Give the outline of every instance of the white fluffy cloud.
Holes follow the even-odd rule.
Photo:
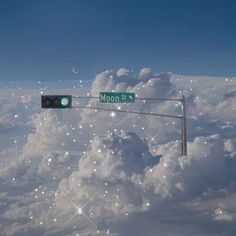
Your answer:
[[[124,133],[118,134],[111,134],[99,137],[95,137],[88,152],[79,160],[79,170],[72,173],[70,177],[64,180],[60,183],[56,198],[56,203],[60,212],[67,213],[81,208],[82,214],[77,213],[77,218],[84,214],[90,218],[97,225],[101,224],[109,218],[113,219],[138,215],[143,212],[154,211],[159,211],[167,201],[169,205],[165,210],[171,209],[174,205],[178,206],[183,200],[188,201],[197,198],[205,198],[207,193],[216,196],[221,189],[230,189],[231,180],[227,174],[230,168],[224,155],[224,147],[218,135],[206,137],[197,137],[194,141],[189,143],[189,155],[184,157],[180,156],[180,145],[174,142],[171,142],[160,147],[159,152],[162,156],[160,162],[158,157],[152,156],[148,151],[148,146],[133,133]],[[213,215],[214,220],[225,220],[232,221],[234,217],[229,214],[219,214],[217,209]]]
[[[224,148],[226,152],[227,151],[229,153],[230,157],[236,157],[236,142],[235,138],[231,138],[233,139],[227,139],[224,144]]]
[[[163,156],[159,164],[150,169],[147,170],[144,180],[146,184],[154,187],[155,192],[163,198],[171,198],[175,201],[179,198],[184,199],[191,198],[200,194],[201,194],[208,189],[217,189],[225,186],[228,182],[227,176],[225,174],[227,169],[226,164],[227,166],[226,160],[223,154],[223,146],[218,135],[207,137],[197,137],[193,142],[188,144],[188,155],[182,157],[179,155],[180,149],[180,145],[172,143],[167,144],[162,146],[159,151]],[[220,181],[217,176],[223,176]]]
[[[152,68],[144,68],[142,69],[141,69],[139,73],[138,78],[139,79],[143,81],[144,79],[144,81],[149,79],[153,77],[153,73],[151,69]]]
[[[27,155],[41,155],[41,154],[51,150],[51,149],[55,149],[59,147],[58,143],[59,144],[63,143],[65,139],[65,135],[68,129],[68,125],[60,122],[58,117],[59,117],[55,111],[47,110],[49,111],[46,111],[41,113],[37,116],[32,118],[32,123],[35,128],[35,133],[33,133],[28,136],[28,140],[25,146],[24,147],[24,153]]]
[[[100,91],[114,91],[133,92],[140,98],[146,98],[150,97],[167,98],[176,97],[177,93],[174,85],[170,82],[171,74],[167,73],[156,74],[152,73],[150,69],[145,68],[140,71],[139,76],[134,76],[131,72],[126,69],[121,69],[116,72],[111,71],[106,71],[97,75],[92,85],[91,92],[92,96],[99,96]],[[111,131],[118,130],[131,130],[140,135],[140,134],[151,137],[155,137],[156,141],[167,141],[169,136],[175,137],[179,137],[178,130],[180,124],[178,120],[177,121],[172,119],[148,116],[143,117],[139,115],[115,112],[111,116],[111,112],[100,112],[84,110],[81,113],[81,123],[86,125],[88,123],[93,125],[93,128],[96,134],[103,134],[105,130]],[[173,114],[178,115],[181,111],[181,104],[177,102],[170,102],[142,100],[138,100],[133,104],[102,104],[102,107],[118,110],[125,110],[147,112],[153,112],[165,114]],[[87,105],[94,107],[101,107],[98,99],[91,99]],[[101,122],[105,120],[109,120],[109,122]],[[155,125],[155,131],[153,128]]]
[[[92,208],[87,210],[90,214],[94,214],[97,218],[114,214],[117,215],[123,214],[124,215],[137,210],[138,209],[143,209],[148,200],[145,198],[144,189],[136,187],[132,180],[134,175],[143,174],[145,168],[158,162],[160,158],[153,157],[148,150],[148,146],[134,133],[129,133],[123,132],[119,134],[109,134],[105,136],[95,137],[88,152],[79,160],[79,170],[73,173],[69,178],[62,181],[58,191],[58,206],[69,206],[64,203],[67,199],[63,198],[66,193],[71,197],[74,202],[78,202],[78,206],[89,199],[91,195],[94,196],[90,201],[88,205]],[[59,204],[61,200],[63,200],[63,204]],[[71,205],[70,208],[75,206]]]
[[[223,221],[221,220],[226,221],[233,221],[233,216],[229,213],[221,208],[217,208],[214,212],[213,216],[214,220],[218,220]]]
[[[234,134],[236,130],[235,113],[235,97],[230,95],[236,85],[233,79],[217,78],[201,78],[173,75],[168,73],[156,74],[149,68],[143,68],[137,75],[124,67],[115,72],[110,70],[97,75],[92,85],[90,94],[98,96],[100,91],[119,91],[134,92],[140,97],[179,97],[185,94],[187,98],[188,130],[188,155],[183,158],[180,154],[180,125],[178,121],[169,118],[145,117],[115,112],[115,116],[105,112],[97,112],[79,109],[62,111],[53,110],[41,111],[40,106],[40,92],[59,94],[64,93],[79,95],[84,95],[84,91],[63,89],[53,90],[48,89],[20,91],[4,90],[0,97],[1,101],[0,136],[1,140],[0,151],[0,185],[2,192],[0,196],[0,223],[5,235],[118,235],[156,235],[156,231],[165,236],[174,234],[181,235],[234,235],[236,210],[234,205],[236,185],[235,157],[236,149]],[[97,99],[92,99],[86,104],[92,106],[103,106],[111,108],[136,110],[169,114],[181,114],[181,105],[177,102],[150,102],[137,100],[135,104],[100,104]],[[6,105],[5,94],[14,93]]]

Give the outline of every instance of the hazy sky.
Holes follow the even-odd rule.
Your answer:
[[[135,71],[143,67],[151,67],[158,72],[165,71],[182,74],[207,75],[236,75],[236,1],[232,0],[42,0],[38,1],[24,0],[1,0],[0,5],[0,80],[30,80],[93,79],[96,74],[106,69],[116,69],[120,67],[126,67]],[[79,74],[75,76],[71,71],[73,66],[80,70]]]

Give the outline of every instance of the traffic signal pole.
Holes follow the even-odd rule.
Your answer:
[[[173,118],[177,118],[181,119],[181,154],[182,156],[186,156],[187,154],[187,124],[186,109],[185,96],[180,97],[182,98],[166,98],[168,99],[162,98],[145,98],[137,97],[134,99],[138,100],[142,100],[161,101],[178,101],[182,103],[182,116],[169,115],[165,114],[149,113],[142,112],[138,111],[120,110],[116,110],[107,108],[103,108],[82,106],[74,107],[75,108],[83,108],[95,110],[109,111],[122,112],[137,114],[154,116],[165,117]],[[74,98],[88,98],[86,99],[93,98],[98,99],[101,97],[97,96],[71,96]]]
[[[182,101],[181,99],[182,105],[182,109],[181,126],[181,144],[182,156],[186,156],[187,154],[187,124],[186,111],[185,96],[182,96]]]
[[[87,106],[72,106],[72,98],[84,98],[88,99],[95,98],[101,98],[97,96],[82,96],[60,95],[43,95],[45,96],[41,96],[42,102],[42,108],[81,108],[94,110],[109,111],[128,113],[135,114],[154,116],[163,117],[176,118],[181,119],[181,155],[186,157],[187,153],[187,122],[186,111],[185,96],[182,96],[182,98],[170,98],[166,99],[158,98],[144,98],[138,97],[134,99],[138,100],[167,101],[178,101],[182,103],[182,115],[179,116],[175,115],[162,114],[150,112],[151,113],[138,111],[124,110],[120,110],[122,109],[117,110],[108,108],[95,107]]]

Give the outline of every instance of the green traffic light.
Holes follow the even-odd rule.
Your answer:
[[[44,95],[42,96],[41,97],[41,102],[42,108],[52,109],[53,108],[61,109],[64,108],[72,108],[72,96],[70,95]]]
[[[67,106],[69,103],[70,102],[68,98],[67,97],[63,97],[61,100],[61,105],[63,106]]]

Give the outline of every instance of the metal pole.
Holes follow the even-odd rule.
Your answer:
[[[182,155],[185,156],[187,155],[187,134],[186,125],[187,127],[186,123],[187,119],[186,118],[186,111],[185,96],[182,96],[183,111],[182,124]]]
[[[183,129],[184,125],[184,119],[182,115],[181,120],[181,155],[184,156],[184,137],[183,139],[184,135],[184,127]]]

